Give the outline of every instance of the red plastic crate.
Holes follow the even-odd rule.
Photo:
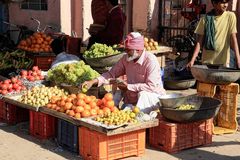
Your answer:
[[[28,121],[29,119],[29,110],[22,108],[16,106],[8,103],[3,102],[5,101],[0,101],[0,121],[8,124],[13,125],[20,122]]]
[[[45,139],[53,137],[55,137],[56,129],[56,127],[57,119],[54,117],[40,112],[30,111],[30,135],[31,135],[40,139]]]
[[[127,157],[132,156],[140,156],[144,154],[145,148],[145,129],[117,135],[109,136],[89,129],[84,127],[79,127],[79,152],[81,156],[82,156],[84,160],[107,160],[118,159]]]
[[[183,123],[174,123],[165,121],[165,119],[160,118],[159,121],[159,126],[152,128],[150,128],[149,139],[150,146],[151,146],[169,153],[175,153],[180,151],[181,150],[198,146],[212,143],[212,131],[213,127],[212,122],[213,120],[211,119],[204,121],[195,122],[182,124]]]

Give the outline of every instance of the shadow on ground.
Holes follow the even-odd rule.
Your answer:
[[[29,134],[29,122],[24,122],[14,125],[6,125],[2,124],[0,127],[0,129],[6,132],[11,133],[17,136],[32,142],[40,146],[41,146],[41,148],[45,149],[59,155],[67,159],[76,160],[81,160],[81,157],[76,153],[70,152],[64,149],[60,146],[59,146],[56,138],[54,138],[43,140],[37,138],[30,135]]]

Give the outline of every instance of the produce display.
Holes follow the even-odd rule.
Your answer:
[[[105,44],[96,43],[92,45],[90,49],[84,52],[83,57],[86,58],[96,58],[108,56],[120,53],[116,48],[117,48],[117,45],[112,46],[108,46]]]
[[[4,51],[0,52],[0,72],[2,76],[8,77],[8,74],[17,70],[18,69],[27,69],[31,68],[33,64],[33,60],[29,58],[26,57],[26,55],[25,51],[19,50],[17,50],[12,52]]]
[[[146,37],[144,39],[144,46],[147,51],[159,50],[159,45],[157,41],[154,41],[151,37],[150,39]]]
[[[97,122],[100,122],[106,125],[121,125],[127,123],[135,123],[137,122],[136,118],[136,114],[132,111],[128,110],[124,111],[126,110],[121,110],[121,111],[109,113],[110,114],[105,114],[105,115],[94,118]]]
[[[33,66],[32,70],[22,70],[20,73],[20,77],[24,79],[27,79],[29,81],[34,81],[43,80],[44,78],[43,74],[42,76],[42,71],[37,67],[39,66]]]
[[[23,90],[26,90],[26,88],[23,84],[21,80],[16,77],[12,77],[11,79],[8,79],[0,82],[0,94],[4,95],[14,92],[19,92]]]
[[[78,94],[72,94],[68,96],[63,96],[59,97],[55,96],[51,98],[50,102],[46,106],[47,108],[56,110],[56,111],[64,113],[72,117],[74,117],[78,119],[80,118],[84,118],[92,116],[108,114],[112,112],[118,112],[118,109],[114,106],[114,102],[112,98],[112,95],[109,93],[106,94],[103,99],[98,99],[97,100],[95,96],[87,96],[86,94],[80,93]]]
[[[56,84],[60,84],[64,83],[70,85],[76,86],[88,80],[90,80],[94,79],[99,76],[99,73],[94,70],[88,65],[87,65],[82,61],[80,61],[80,62],[68,64],[61,64],[54,68],[49,70],[48,73],[48,79],[51,81],[55,82]]]
[[[18,48],[26,51],[36,53],[40,53],[44,52],[47,53],[52,52],[52,47],[51,49],[50,45],[53,40],[49,35],[48,37],[45,33],[39,32],[37,32],[33,34],[33,35],[28,38],[24,40],[21,40],[18,46]]]
[[[188,110],[195,109],[195,105],[189,104],[183,104],[179,106],[175,109],[182,110]]]
[[[34,87],[30,90],[28,90],[24,95],[23,94],[19,100],[20,102],[31,105],[37,107],[44,106],[49,103],[50,99],[55,96],[63,96],[69,94],[62,89],[59,89],[59,88],[55,86],[55,87],[37,86],[35,87]]]

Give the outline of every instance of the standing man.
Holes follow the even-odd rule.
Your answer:
[[[116,83],[118,87],[122,92],[123,98],[125,104],[137,105],[142,112],[148,113],[152,110],[158,108],[159,97],[166,94],[162,84],[162,81],[160,73],[160,68],[159,64],[155,55],[149,53],[144,50],[144,39],[139,32],[131,32],[127,37],[125,41],[125,50],[127,54],[123,56],[115,66],[111,70],[107,72],[102,74],[101,76],[96,79],[89,81],[84,82],[82,86],[87,86],[89,89],[92,85],[97,84],[100,86],[103,84]],[[124,75],[128,76],[127,77],[127,82],[123,81],[124,82],[117,82],[116,79],[120,76]]]
[[[236,21],[236,17],[234,13],[226,10],[227,9],[229,0],[212,0],[213,7],[215,8],[205,16],[201,18],[199,23],[195,31],[195,33],[199,35],[197,42],[191,61],[186,65],[189,67],[193,66],[195,60],[203,44],[202,63],[205,64],[213,64],[222,65],[226,67],[233,67],[230,61],[230,49],[234,50],[234,54],[237,68],[240,68],[240,60],[238,44],[236,34],[237,34]]]
[[[90,38],[89,39],[88,49],[95,43],[100,43],[104,44],[109,45],[119,44],[122,40],[123,39],[124,29],[126,18],[125,14],[123,12],[118,3],[118,0],[105,0],[106,2],[106,7],[109,8],[109,11],[107,15],[104,29],[101,30],[96,33],[92,34]]]

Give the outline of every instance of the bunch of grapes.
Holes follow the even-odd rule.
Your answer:
[[[91,80],[97,78],[99,75],[99,73],[94,70],[88,65],[86,65],[83,61],[79,61],[79,62],[68,64],[61,64],[54,68],[49,70],[48,73],[48,78],[49,80],[54,82],[57,84],[65,83],[71,85],[76,86],[84,82],[85,81]]]
[[[92,45],[90,49],[84,52],[84,58],[96,58],[103,57],[116,54],[120,53],[119,51],[115,49],[111,46],[107,46],[106,44],[94,43],[96,44]]]

